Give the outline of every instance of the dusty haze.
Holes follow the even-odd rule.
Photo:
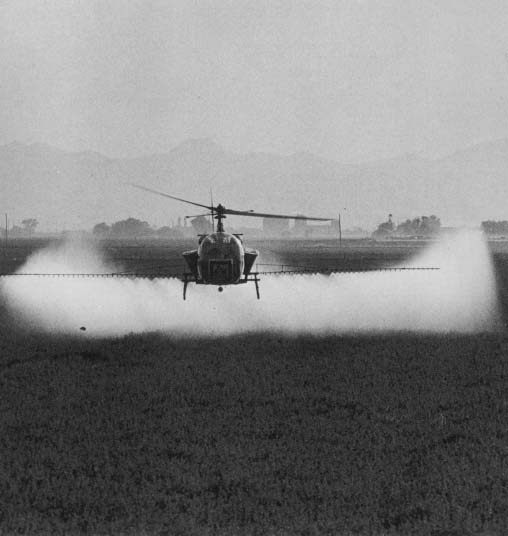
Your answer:
[[[44,230],[89,228],[95,223],[133,216],[164,226],[186,210],[125,193],[123,181],[140,180],[183,196],[208,196],[209,186],[217,181],[220,200],[241,209],[325,213],[334,216],[342,209],[346,225],[364,225],[370,228],[391,213],[402,219],[436,213],[446,225],[477,224],[483,219],[505,217],[507,143],[508,135],[508,4],[503,0],[400,0],[240,1],[81,0],[4,0],[0,6],[1,55],[0,116],[0,212],[9,212],[12,222],[35,216]],[[187,161],[173,162],[172,155],[188,140],[213,140],[221,150],[189,151]],[[43,143],[49,146],[8,146],[15,140],[24,144]]]
[[[0,96],[2,100],[0,141],[44,142],[70,150],[96,150],[115,157],[162,152],[188,138],[211,137],[226,148],[240,152],[271,151],[283,154],[305,151],[345,163],[392,157],[407,152],[435,157],[484,140],[508,137],[508,77],[505,53],[508,49],[508,6],[504,0],[375,0],[263,1],[111,0],[53,0],[4,0],[0,7],[0,31],[2,42]]]
[[[112,223],[132,216],[159,227],[176,222],[178,217],[196,213],[187,205],[134,189],[127,182],[138,183],[202,203],[209,203],[209,188],[213,188],[215,201],[234,209],[293,214],[299,213],[336,218],[340,211],[344,228],[359,226],[371,231],[392,212],[395,222],[423,215],[437,214],[445,226],[478,226],[482,220],[507,218],[506,203],[508,196],[508,140],[481,144],[438,160],[430,160],[407,156],[359,165],[344,165],[306,153],[284,156],[273,153],[232,154],[209,139],[186,141],[165,154],[128,159],[112,159],[97,153],[68,153],[46,145],[9,144],[0,148],[0,197],[11,222],[18,224],[25,217],[37,217],[40,231],[91,229],[98,222]],[[226,221],[227,229],[240,225],[254,226],[262,224],[257,220],[233,217]]]

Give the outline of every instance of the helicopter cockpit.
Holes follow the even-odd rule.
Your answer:
[[[200,277],[209,283],[221,285],[236,282],[242,276],[244,269],[244,249],[240,239],[228,233],[221,233],[217,232],[204,237],[198,248],[198,269]]]

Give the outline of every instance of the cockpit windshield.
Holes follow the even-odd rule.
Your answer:
[[[240,240],[236,237],[228,233],[212,233],[203,239],[200,244],[198,253],[200,258],[239,258],[243,253],[243,247]]]

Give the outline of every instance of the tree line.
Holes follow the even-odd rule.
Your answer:
[[[441,226],[440,219],[434,215],[428,216],[423,216],[412,219],[407,219],[397,225],[395,225],[390,214],[387,221],[381,223],[373,234],[374,238],[386,238],[391,236],[396,237],[427,237],[435,235],[439,233]]]
[[[190,233],[191,235],[198,234],[205,234],[212,231],[211,223],[205,216],[199,216],[192,219],[190,227],[182,226],[180,218],[177,226],[163,226],[159,228],[154,227],[145,221],[130,217],[124,220],[118,221],[110,225],[104,222],[97,224],[93,227],[93,235],[102,238],[171,238],[176,239],[183,238]]]
[[[508,221],[495,221],[490,220],[486,221],[482,221],[481,226],[482,230],[487,234],[492,235],[504,235],[508,236]]]
[[[7,230],[9,236],[14,237],[30,237],[34,234],[39,223],[37,219],[33,218],[26,218],[21,221],[21,225],[14,225]],[[5,228],[1,230],[5,233]]]
[[[131,217],[124,220],[118,221],[110,225],[104,222],[97,224],[93,228],[93,235],[104,238],[108,237],[115,238],[138,238],[161,237],[180,238],[184,236],[182,232],[178,227],[174,228],[167,226],[156,228],[152,227],[148,222]]]

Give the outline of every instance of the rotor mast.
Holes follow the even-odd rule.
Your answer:
[[[217,221],[216,232],[220,233],[224,233],[224,228],[222,220],[226,218],[225,213],[225,208],[223,205],[219,204],[215,207],[215,211],[216,215],[214,217]]]

